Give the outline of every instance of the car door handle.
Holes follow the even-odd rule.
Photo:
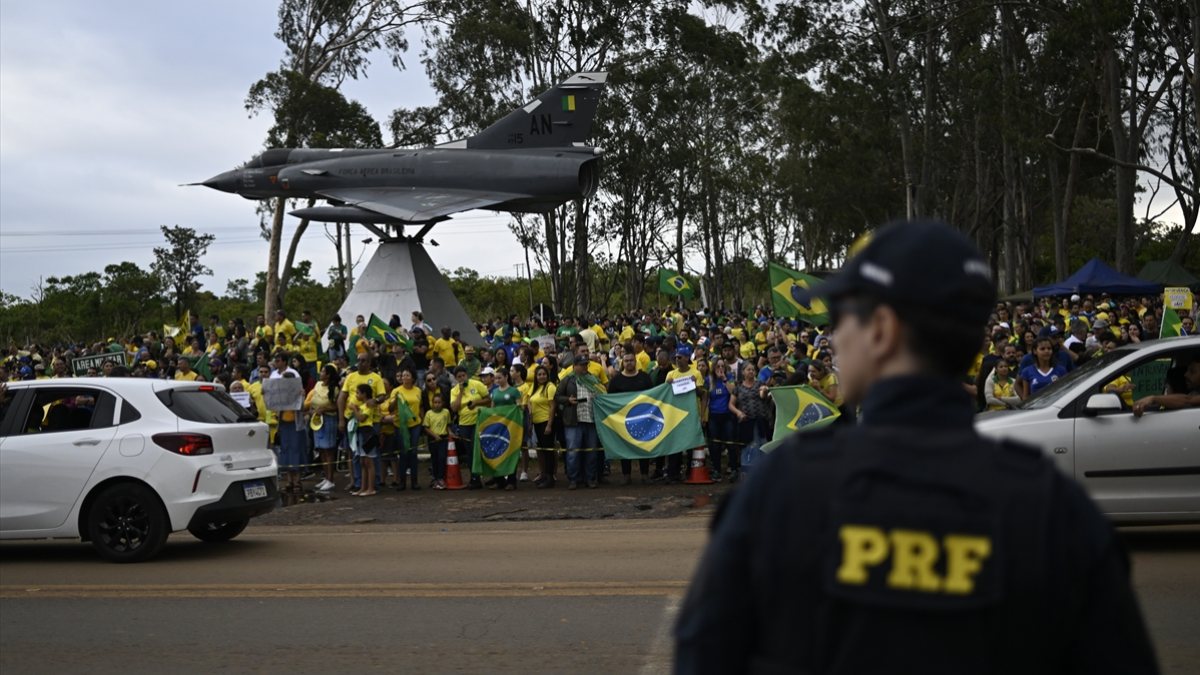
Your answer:
[[[98,439],[83,439],[73,443],[74,446],[94,446],[99,445],[101,441]]]

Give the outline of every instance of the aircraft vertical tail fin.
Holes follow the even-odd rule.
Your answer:
[[[511,112],[499,121],[479,133],[465,140],[466,147],[472,149],[506,149],[564,147],[586,142],[591,135],[593,122],[607,77],[607,72],[581,72],[556,85],[528,104]]]

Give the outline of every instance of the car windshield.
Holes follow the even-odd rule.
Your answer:
[[[215,424],[226,424],[252,422],[258,421],[256,415],[240,405],[224,391],[208,387],[193,389],[168,389],[158,392],[157,396],[167,408],[183,419],[196,422]]]
[[[1021,404],[1020,409],[1039,409],[1052,406],[1070,390],[1074,382],[1125,357],[1130,354],[1130,350],[1117,349],[1090,360],[1037,392]]]

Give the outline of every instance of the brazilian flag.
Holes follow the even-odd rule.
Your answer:
[[[1164,308],[1160,331],[1160,338],[1177,337],[1182,335],[1182,324],[1181,319],[1176,311],[1170,307]]]
[[[818,391],[807,385],[770,388],[770,392],[776,407],[776,421],[773,438],[779,440],[796,431],[805,431],[818,429],[829,425],[841,415],[838,408]]]
[[[705,445],[695,391],[680,395],[674,395],[671,384],[667,383],[645,391],[599,395],[594,402],[597,433],[608,458],[639,459],[668,455]]]
[[[667,295],[682,296],[686,298],[691,298],[695,295],[693,288],[688,280],[680,274],[668,269],[660,269],[659,274],[659,292]]]
[[[796,299],[800,293],[814,284],[821,283],[820,279],[769,261],[769,276],[775,315],[782,317],[794,317],[814,325],[827,325],[829,321],[828,309],[821,300],[813,299],[808,306],[802,304]]]
[[[376,315],[372,313],[365,332],[367,339],[376,340],[388,345],[401,344],[410,349],[412,345],[410,339],[394,330],[385,322]]]
[[[520,406],[510,405],[491,408],[480,408],[477,420],[473,458],[472,473],[483,476],[508,476],[516,471],[523,441],[524,423],[524,415]]]

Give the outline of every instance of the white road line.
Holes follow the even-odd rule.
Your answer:
[[[669,597],[664,607],[659,627],[651,646],[650,652],[640,671],[641,675],[653,675],[670,672],[673,664],[673,629],[682,599],[679,595]]]

